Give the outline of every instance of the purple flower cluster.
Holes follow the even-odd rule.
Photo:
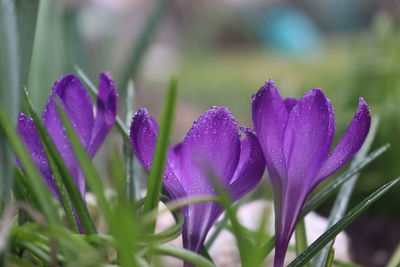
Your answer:
[[[209,166],[220,183],[235,201],[249,193],[260,183],[266,167],[274,195],[276,240],[275,267],[283,266],[286,251],[305,201],[316,186],[347,163],[361,147],[369,131],[371,119],[369,109],[364,99],[360,98],[358,108],[344,135],[335,148],[331,150],[335,127],[334,112],[330,102],[321,89],[313,89],[299,99],[291,98],[282,99],[272,80],[264,84],[253,97],[252,110],[253,129],[238,126],[231,113],[225,107],[215,107],[205,112],[192,126],[183,141],[169,149],[163,181],[164,187],[173,200],[198,196],[213,196],[217,194],[204,166]],[[59,97],[76,131],[90,156],[94,156],[100,145],[113,125],[116,117],[117,96],[114,83],[108,74],[102,73],[100,77],[99,91],[95,113],[93,113],[93,105],[85,89],[74,75],[66,75],[55,84],[43,114],[43,121],[72,174],[82,195],[85,191],[85,181],[56,111],[55,96]],[[190,205],[181,209],[185,219],[182,235],[184,247],[195,252],[199,252],[211,227],[223,211],[222,206],[214,202],[207,202]],[[139,109],[133,118],[130,133],[131,146],[136,156],[146,170],[151,169],[158,131],[157,123],[149,114],[146,109]],[[59,194],[37,133],[31,119],[22,114],[19,118],[17,128],[51,191],[57,196]]]

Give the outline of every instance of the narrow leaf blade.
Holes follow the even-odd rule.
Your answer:
[[[169,89],[166,96],[161,119],[160,122],[160,128],[153,159],[151,171],[150,171],[146,197],[143,210],[145,213],[157,208],[161,193],[162,187],[162,182],[167,156],[169,146],[169,142],[172,131],[175,113],[175,109],[177,94],[177,80],[174,76],[170,83]],[[154,232],[155,222],[149,225],[149,232]]]
[[[400,177],[398,177],[383,186],[371,194],[361,202],[357,205],[349,212],[342,217],[338,222],[331,227],[315,241],[300,255],[287,266],[289,267],[295,267],[302,266],[305,264],[315,255],[338,234],[371,205],[381,197],[400,181]]]

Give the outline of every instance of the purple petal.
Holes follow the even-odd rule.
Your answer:
[[[294,230],[301,210],[308,196],[311,181],[318,171],[326,158],[331,144],[334,132],[334,119],[333,110],[329,101],[320,89],[314,89],[305,94],[293,108],[290,113],[285,130],[284,145],[284,151],[286,163],[288,170],[288,179],[281,198],[275,199],[276,211],[276,245],[275,266],[282,266],[287,247]]]
[[[286,180],[286,169],[283,151],[283,143],[284,129],[288,117],[288,113],[285,104],[274,85],[274,81],[270,80],[253,96],[252,111],[252,117],[254,128],[263,151],[271,184],[274,189],[275,197],[279,198],[278,194],[281,192]]]
[[[185,223],[183,227],[182,235],[183,243],[184,248],[198,253],[201,249],[207,235],[210,229],[215,222],[221,214],[223,210],[220,205],[214,202],[208,202],[206,203],[201,203],[189,205],[184,213],[185,217]],[[185,266],[193,266],[189,264],[185,264]]]
[[[55,196],[59,197],[59,193],[55,182],[43,147],[39,137],[33,120],[29,117],[21,113],[18,118],[17,126],[17,130],[22,140],[29,152],[35,164],[41,173],[47,185],[52,192]],[[19,163],[17,164],[21,167]]]
[[[146,170],[150,171],[152,163],[154,150],[156,145],[158,128],[157,124],[153,118],[148,113],[147,109],[139,109],[133,118],[130,130],[130,140],[132,148],[136,156]]]
[[[300,100],[298,104],[294,107],[289,116],[284,135],[284,152],[289,179],[288,184],[293,185],[298,188],[298,185],[307,183],[310,179],[316,175],[326,158],[334,135],[334,117],[333,110],[329,101],[320,89],[314,89],[305,94]]]
[[[99,80],[99,91],[97,97],[97,103],[96,114],[89,147],[88,150],[89,155],[93,157],[109,132],[113,126],[115,122],[117,113],[117,107],[118,97],[115,84],[110,74],[104,72],[100,73]]]
[[[240,141],[237,124],[233,117],[226,108],[220,107],[215,107],[205,113],[195,122],[185,138],[180,149],[180,163],[181,171],[180,180],[188,195],[196,195],[213,193],[214,189],[207,175],[207,169],[210,168],[214,173],[224,187],[229,185],[238,164],[240,153]]]
[[[61,155],[72,174],[82,194],[84,194],[85,188],[85,181],[80,173],[79,166],[73,152],[67,137],[65,133],[63,125],[57,113],[55,100],[58,96],[73,126],[83,145],[87,148],[90,142],[94,122],[93,113],[93,106],[88,94],[78,78],[71,74],[67,74],[55,83],[43,114],[43,121]]]
[[[289,97],[285,99],[284,98],[284,102],[288,113],[290,113],[290,112],[293,108],[298,102],[299,101],[295,98],[293,97]]]
[[[331,153],[316,177],[315,182],[317,184],[327,177],[334,173],[350,160],[361,147],[365,140],[368,134],[371,122],[371,118],[369,108],[367,104],[363,98],[359,98],[359,105],[356,113],[353,118],[353,119],[339,143]]]
[[[133,150],[136,156],[146,170],[150,171],[152,166],[153,156],[157,140],[158,127],[156,122],[148,113],[147,109],[139,109],[133,118],[130,130],[130,142]],[[176,153],[171,149],[168,154],[167,162],[165,168],[165,173],[163,181],[164,186],[174,199],[185,196],[186,194],[182,186],[177,178],[177,174],[179,173],[179,167]]]
[[[263,173],[265,168],[265,161],[262,150],[260,146],[256,136],[248,129],[244,129],[244,131],[247,136],[241,143],[241,149],[239,163],[231,182],[229,186],[229,191],[234,201],[239,199],[254,189],[258,185],[262,178]]]

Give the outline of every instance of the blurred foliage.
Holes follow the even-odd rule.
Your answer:
[[[349,96],[346,102],[359,96],[364,96],[371,106],[372,111],[380,116],[381,120],[380,126],[376,138],[375,146],[389,142],[392,147],[385,156],[377,160],[374,165],[368,168],[362,175],[360,184],[354,195],[354,199],[360,199],[361,195],[367,191],[371,191],[378,184],[386,181],[390,177],[394,177],[399,174],[398,155],[400,148],[400,144],[398,140],[400,133],[400,112],[398,101],[400,94],[400,64],[397,62],[400,57],[400,16],[391,17],[384,14],[378,14],[374,22],[371,34],[360,39],[354,54],[353,65],[353,70],[350,74],[349,83],[347,90]],[[389,217],[400,218],[400,213],[393,213],[392,211],[397,209],[400,202],[400,191],[397,189],[386,196],[384,201],[377,203],[376,209],[372,209],[368,212]]]

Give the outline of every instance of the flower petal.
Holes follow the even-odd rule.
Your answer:
[[[284,143],[284,151],[286,163],[288,170],[288,178],[287,183],[283,189],[281,198],[275,198],[276,214],[276,245],[275,266],[282,266],[290,238],[293,233],[301,210],[308,196],[311,181],[318,171],[326,158],[331,144],[334,132],[334,119],[333,110],[329,101],[320,89],[314,89],[305,94],[293,108],[290,113],[285,130]]]
[[[78,78],[71,74],[67,74],[55,83],[43,114],[43,120],[45,124],[56,144],[60,148],[67,143],[67,140],[62,125],[61,121],[58,116],[55,101],[56,97],[59,97],[63,106],[83,145],[87,148],[91,139],[93,124],[94,124],[93,105],[86,90]]]
[[[262,150],[260,146],[257,138],[253,132],[249,129],[245,127],[244,131],[247,136],[241,143],[241,149],[239,163],[231,182],[229,186],[229,191],[234,201],[239,199],[251,191],[258,185],[262,178],[264,172],[265,166],[265,161]]]
[[[306,182],[316,175],[326,158],[334,135],[334,117],[333,110],[329,101],[320,89],[313,89],[307,93],[300,99],[298,104],[294,106],[289,116],[284,135],[284,152],[289,179],[288,183],[298,189],[304,188]]]
[[[331,153],[316,177],[315,182],[317,184],[327,177],[334,173],[350,160],[361,147],[365,140],[368,134],[371,122],[371,118],[369,108],[367,104],[363,98],[360,98],[358,108],[353,118],[353,119],[339,143]]]
[[[275,192],[277,193],[281,191],[282,186],[286,179],[286,169],[283,151],[283,146],[284,128],[288,117],[288,113],[285,104],[274,85],[274,81],[270,80],[254,95],[253,94],[252,111],[252,118],[256,134],[263,151],[270,180]]]
[[[41,142],[34,123],[31,118],[21,113],[18,118],[17,125],[17,130],[22,140],[29,152],[35,164],[41,173],[47,185],[52,192],[55,196],[59,197],[59,193],[48,162],[43,146]],[[17,164],[21,167],[18,161]]]
[[[185,138],[180,149],[180,161],[181,171],[180,180],[188,195],[195,195],[213,193],[214,189],[208,177],[207,170],[209,166],[224,187],[229,185],[238,164],[240,153],[240,141],[237,124],[233,117],[225,107],[215,107],[206,112],[195,122]]]
[[[75,157],[67,136],[66,136],[63,125],[58,115],[55,101],[57,97],[59,97],[71,123],[85,148],[89,147],[94,122],[93,111],[93,105],[87,92],[78,78],[71,74],[67,74],[55,83],[48,101],[43,113],[43,121],[61,155],[74,178],[77,185],[80,190],[81,194],[84,194],[85,188],[85,182],[82,175],[80,173],[79,165]]]
[[[115,122],[117,113],[117,107],[118,97],[116,89],[115,83],[109,73],[104,72],[100,73],[99,80],[99,91],[97,97],[97,103],[96,114],[93,128],[90,143],[88,150],[89,155],[93,157],[109,132],[113,126]]]
[[[293,97],[289,97],[285,99],[284,98],[284,102],[288,113],[290,113],[290,112],[293,108],[298,102],[299,101],[295,98]]]
[[[151,117],[146,109],[139,109],[133,118],[130,130],[130,140],[132,148],[136,156],[146,170],[150,171],[153,159],[153,155],[156,143],[158,128],[156,121]]]
[[[157,140],[158,128],[156,121],[151,117],[146,109],[139,109],[133,118],[130,130],[130,142],[133,150],[136,156],[146,170],[150,171],[152,166],[153,156]],[[179,166],[175,163],[179,161],[176,157],[178,157],[173,150],[169,150],[167,161],[165,168],[165,173],[163,181],[164,186],[174,199],[181,197],[186,196],[185,192],[177,177],[179,170]]]
[[[183,227],[182,234],[183,244],[184,248],[199,253],[204,243],[206,237],[208,233],[212,226],[221,214],[223,210],[221,206],[214,202],[208,202],[206,203],[202,203],[192,204],[188,206],[184,212],[185,219],[185,223]],[[193,266],[187,264],[184,266]]]

